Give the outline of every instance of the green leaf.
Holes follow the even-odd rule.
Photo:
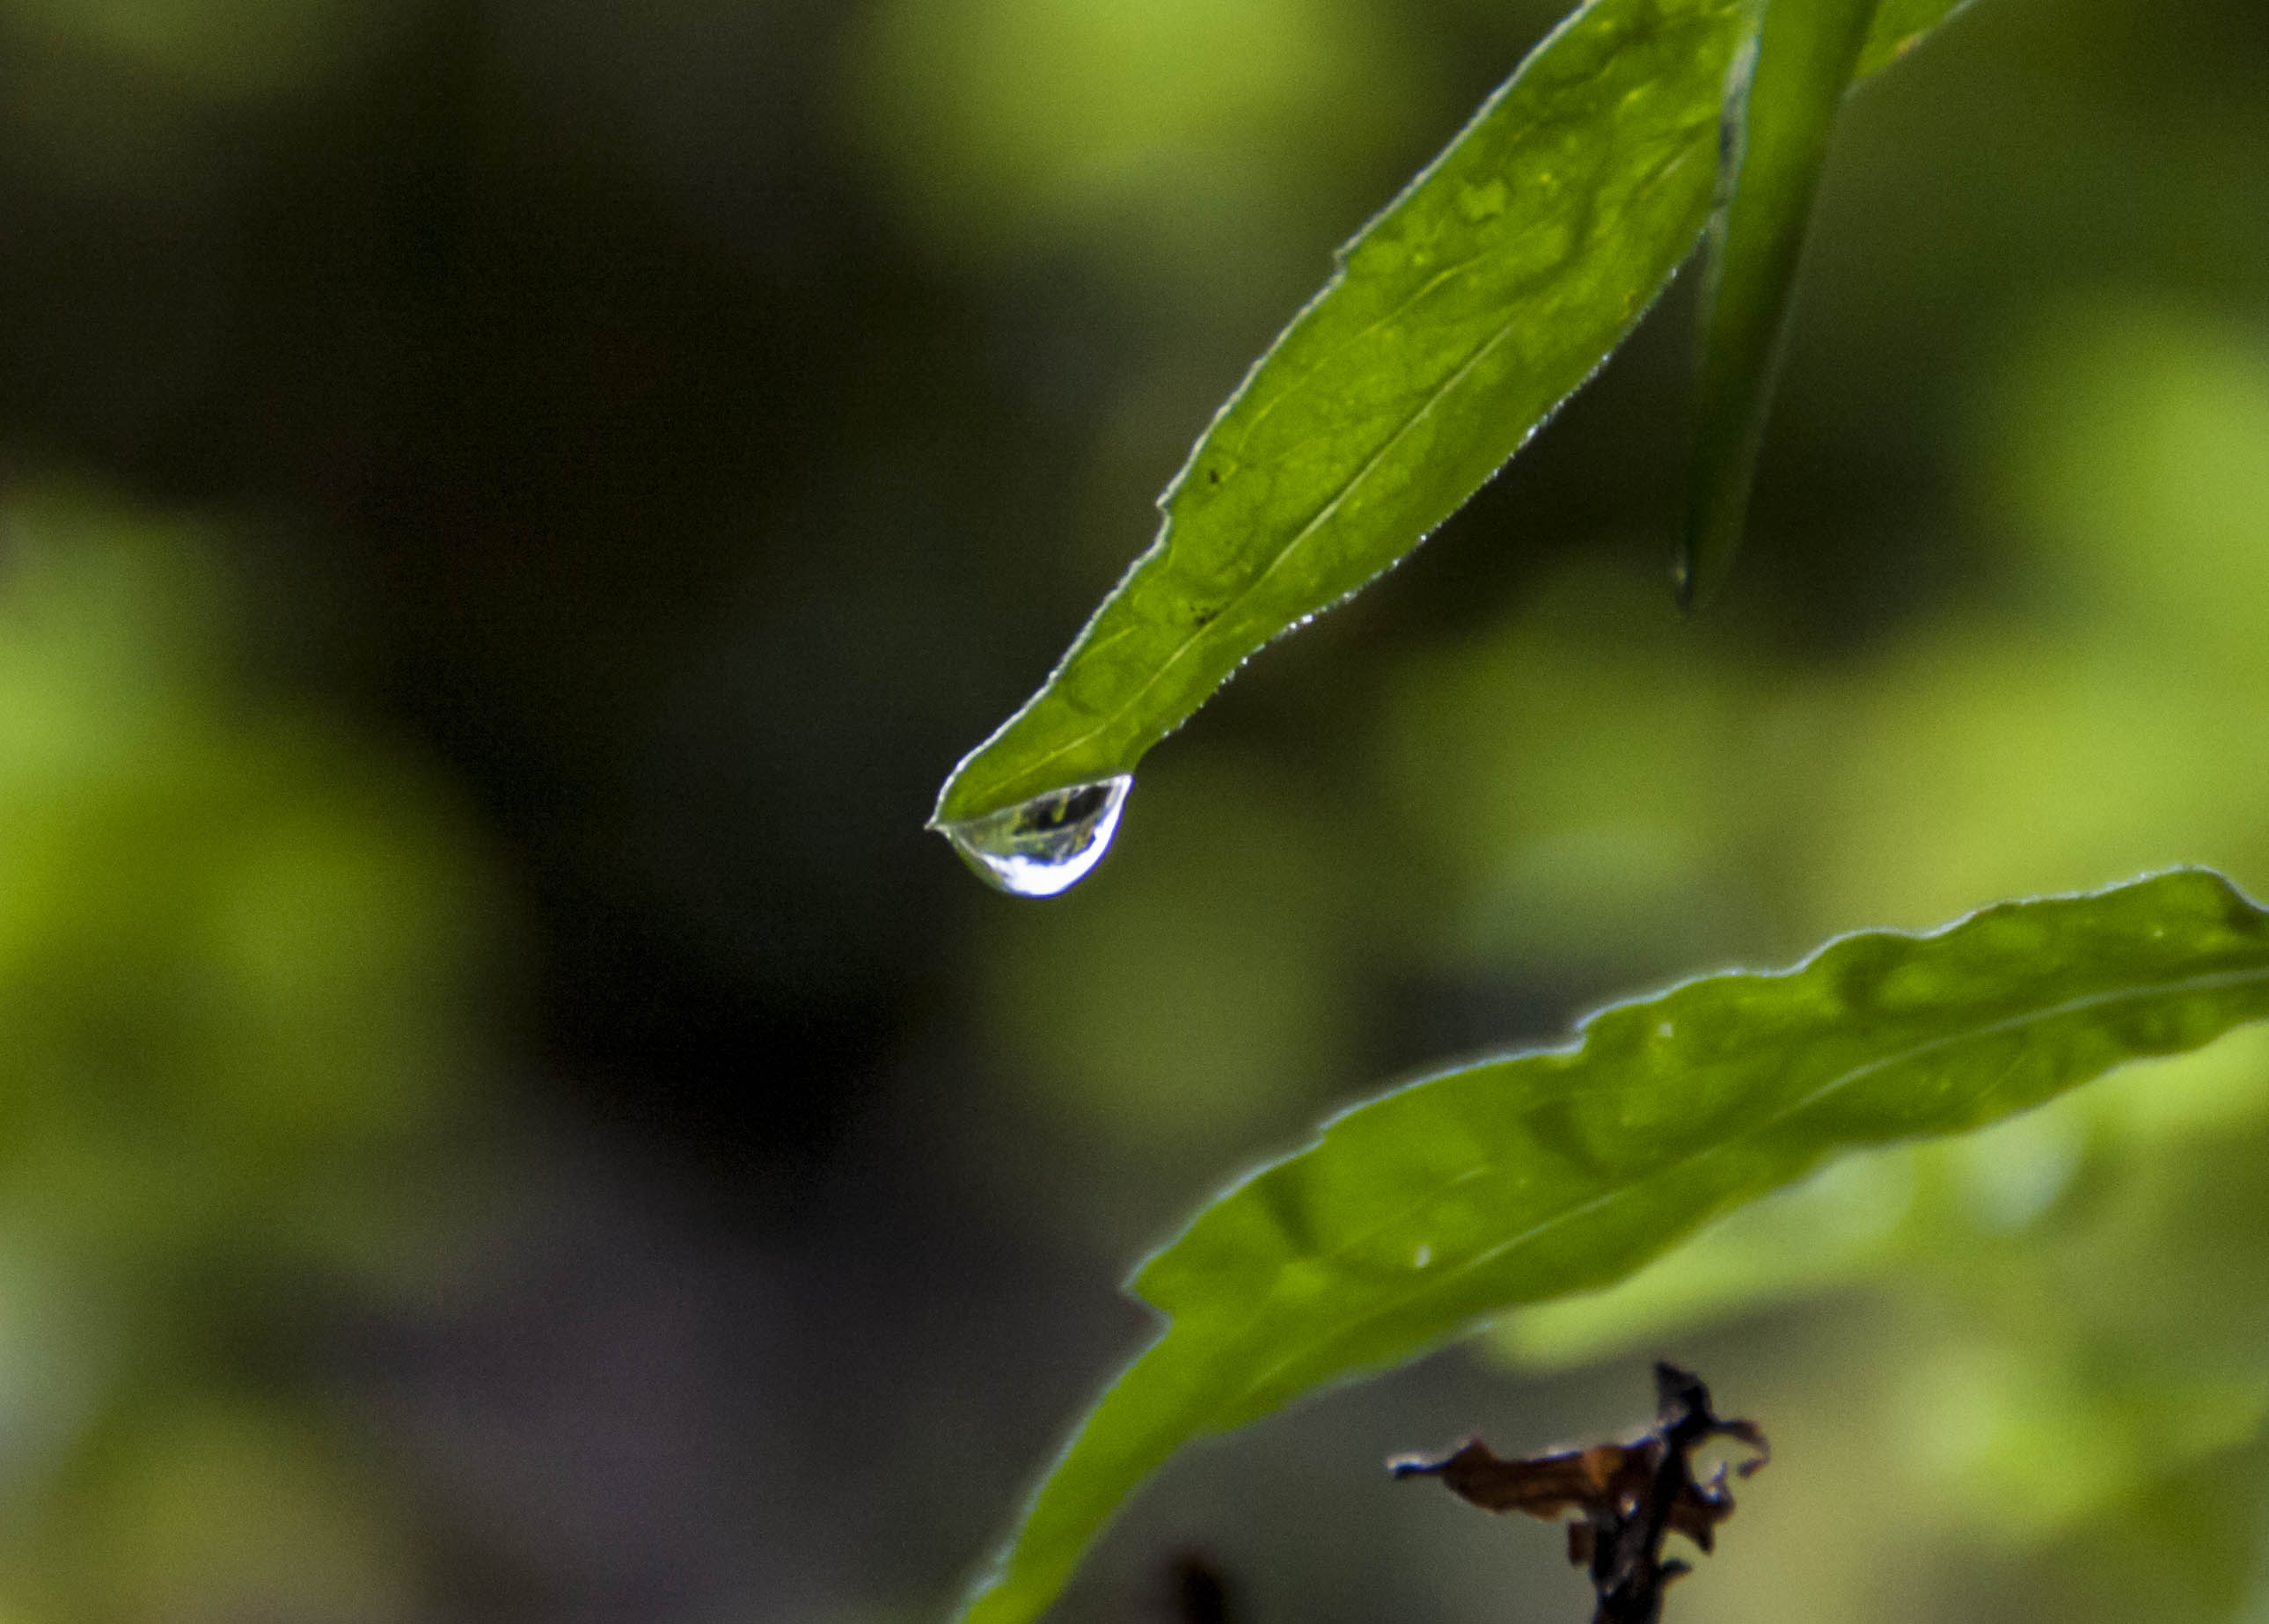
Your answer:
[[[1028,1505],[1022,1527],[966,1605],[972,1624],[1023,1624],[1043,1613],[1125,1495],[1187,1440],[1242,1425],[1322,1384],[1409,1360],[1507,1308],[1613,1283],[1718,1213],[1798,1178],[1838,1151],[1976,1127],[2036,1104],[2125,1060],[2196,1048],[2236,1024],[2269,1017],[2269,917],[2214,874],[2185,869],[2086,897],[2000,904],[1927,937],[1877,932],[1838,939],[1794,971],[1713,975],[1593,1015],[1573,1046],[1481,1063],[1403,1088],[1334,1119],[1314,1144],[1233,1187],[1137,1273],[1134,1289],[1171,1318],[1167,1328],[1102,1397]]]
[[[1802,247],[1837,113],[1857,70],[1877,0],[1765,0],[1755,45],[1727,96],[1724,128],[1725,166],[1707,239],[1703,337],[1695,445],[1677,583],[1681,602],[1692,608],[1721,586],[1738,548],[1774,383],[1785,343]]]
[[[942,790],[933,823],[960,823],[1057,790],[1125,775],[1260,646],[1364,586],[1458,508],[1593,371],[1631,328],[1695,241],[1711,209],[1727,70],[1748,11],[1748,0],[1593,0],[1549,35],[1427,171],[1341,251],[1336,274],[1251,372],[1160,501],[1165,518],[1156,542],[1106,599],[1041,690],[958,766]],[[1955,0],[1886,0],[1861,69],[1886,63],[1951,9]]]

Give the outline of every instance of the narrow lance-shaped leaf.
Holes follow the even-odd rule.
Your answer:
[[[932,823],[949,830],[1056,791],[1120,779],[1262,644],[1364,585],[1460,506],[1627,335],[1697,237],[1711,206],[1727,68],[1748,12],[1748,0],[1593,0],[1552,33],[1430,166],[1341,251],[1334,277],[1253,369],[1164,496],[1161,533],[1102,605],[1042,690],[957,768],[942,790]],[[1094,851],[1064,832],[1082,820],[1050,805],[1034,823],[984,830],[985,840],[1023,839],[1010,879]],[[1861,69],[1879,67],[1953,8],[1955,0],[1886,0]]]
[[[1681,602],[1692,608],[1722,584],[1739,544],[1773,388],[1785,345],[1801,251],[1836,116],[1858,66],[1877,0],[1765,0],[1753,48],[1743,53],[1726,102],[1719,199],[1705,240],[1706,269],[1695,442],[1677,584]]]
[[[1977,1127],[2031,1106],[2129,1059],[2195,1048],[2242,1022],[2269,1018],[2269,916],[2212,873],[2185,869],[2090,896],[1999,904],[1928,937],[1876,932],[1841,939],[1789,972],[1718,974],[1593,1015],[1571,1047],[1484,1062],[1408,1086],[1336,1118],[1314,1144],[1231,1189],[1139,1271],[1133,1286],[1171,1322],[1094,1407],[1026,1508],[1022,1526],[968,1600],[972,1624],[1023,1624],[1043,1613],[1125,1495],[1188,1439],[1243,1425],[1318,1386],[1415,1357],[1503,1310],[1614,1282],[1717,1214],[1800,1177],[1827,1157],[1852,1148]]]

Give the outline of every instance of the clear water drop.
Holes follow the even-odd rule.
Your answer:
[[[1110,845],[1134,778],[1129,774],[1055,789],[1001,810],[937,826],[972,869],[997,890],[1019,897],[1041,897],[1057,895],[1083,878],[1098,862]]]

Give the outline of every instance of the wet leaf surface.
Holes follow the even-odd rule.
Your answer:
[[[1712,206],[1727,70],[1748,11],[1745,0],[1593,0],[1552,33],[1433,163],[1346,247],[1332,279],[1255,365],[1161,499],[1164,520],[1156,542],[1110,594],[1040,691],[955,769],[941,794],[934,824],[962,824],[1053,791],[1123,776],[1261,646],[1361,587],[1460,507],[1624,338],[1694,244]],[[1952,0],[1887,0],[1868,38],[1860,71],[1881,66],[1952,9]]]

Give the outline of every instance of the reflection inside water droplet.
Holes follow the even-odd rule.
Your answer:
[[[1083,879],[1100,860],[1111,842],[1133,779],[1130,774],[1056,789],[999,811],[938,826],[972,869],[994,888],[1016,896],[1038,897],[1056,895]]]

